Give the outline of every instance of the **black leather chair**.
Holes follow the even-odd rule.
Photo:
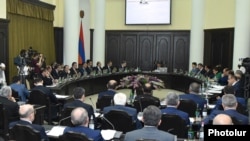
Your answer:
[[[154,105],[155,106],[160,107],[160,101],[157,100],[151,97],[148,97],[140,96],[140,98],[134,100],[133,105],[135,109],[136,107],[138,113],[139,112],[143,112],[144,109],[150,105]]]
[[[168,114],[163,114],[161,119],[161,123],[158,127],[159,131],[160,130],[166,131],[173,134],[177,136],[177,138],[187,138],[188,132],[188,128],[186,124],[185,120],[183,120],[180,116],[176,115]]]
[[[109,95],[104,95],[99,99],[97,99],[96,106],[96,108],[101,110],[102,111],[104,107],[106,107],[112,105],[113,105],[113,96]]]
[[[29,103],[32,104],[41,105],[45,105],[46,107],[45,111],[45,115],[44,119],[47,120],[48,124],[52,124],[53,119],[58,121],[59,116],[58,118],[57,114],[58,116],[58,111],[60,111],[60,106],[62,105],[58,104],[52,104],[50,101],[49,97],[47,95],[42,92],[38,90],[33,90],[30,92]]]
[[[133,122],[132,116],[128,115],[128,113],[124,111],[120,110],[112,110],[105,114],[104,113],[104,117],[102,121],[102,129],[113,129],[125,133],[129,131],[135,130],[136,128],[136,124],[134,120]]]
[[[60,113],[60,116],[59,125],[64,126],[68,126],[73,127],[74,126],[71,121],[71,114],[72,110],[76,107],[67,107],[63,109],[62,109]]]
[[[21,141],[41,141],[42,139],[40,134],[39,131],[38,131],[27,125],[16,124],[15,126],[9,129],[10,139],[10,140]]]
[[[0,136],[1,136],[5,139],[3,140],[7,140],[8,138],[8,134],[9,136],[8,131],[8,127],[9,129],[8,124],[8,115],[6,110],[2,104],[0,104],[0,116],[1,114],[0,121]]]
[[[17,102],[21,100],[21,99],[18,94],[18,92],[13,89],[12,90],[12,97],[14,97]]]
[[[59,141],[93,141],[93,139],[87,137],[86,134],[73,132],[68,132],[64,133],[64,134],[59,136]]]
[[[194,100],[185,99],[181,99],[180,102],[179,106],[176,108],[178,109],[185,112],[189,114],[189,117],[195,117],[196,116],[195,113],[197,106],[196,102],[192,101]]]

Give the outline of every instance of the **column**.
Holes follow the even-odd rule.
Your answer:
[[[101,65],[107,64],[104,62],[105,58],[104,59],[105,51],[105,0],[96,0],[95,3],[95,12],[94,29],[94,33],[93,50],[93,64],[95,65],[97,61],[99,61],[103,64]]]
[[[204,30],[203,32],[204,22],[204,5],[205,1],[203,0],[192,0],[192,21],[191,28],[190,51],[189,66],[189,70],[191,70],[192,62],[203,63],[204,45]]]
[[[70,65],[71,67],[72,62],[77,62],[78,60],[78,47],[79,37],[80,19],[80,15],[79,0],[64,0],[64,32],[63,39],[64,37],[63,56],[63,63],[66,65]]]
[[[250,0],[239,0],[235,1],[236,5],[235,18],[235,26],[234,41],[233,60],[233,70],[237,70],[238,69],[239,59],[242,58],[250,57],[250,16],[248,15],[250,12],[250,7],[249,9],[250,4]]]

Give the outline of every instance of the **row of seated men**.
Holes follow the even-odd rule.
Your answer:
[[[92,115],[93,111],[93,107],[90,105],[85,104],[84,101],[83,103],[85,97],[84,94],[85,92],[83,88],[76,88],[73,92],[74,97],[76,100],[72,103],[79,103],[79,105],[75,104],[69,105],[71,106],[73,105],[77,107],[83,107],[88,111],[89,117]],[[231,111],[236,112],[237,100],[235,100],[235,96],[234,95],[232,99],[228,98],[229,99],[228,102],[231,102],[236,104],[230,105],[226,105],[227,101],[226,102],[227,98],[223,103],[223,97],[222,100],[222,106],[224,103],[224,109],[225,111],[222,113],[225,113],[229,115],[234,117],[237,118],[238,116],[240,114],[233,113],[230,115],[230,112],[226,113],[227,109],[229,111]],[[199,91],[199,85],[195,83],[192,83],[190,86],[190,94],[187,95],[183,95],[183,97],[188,97],[188,95],[190,95],[192,97],[197,97],[196,99],[200,98],[205,102],[201,104],[201,108],[203,108],[204,104],[207,101],[198,95]],[[126,107],[126,96],[124,99],[124,96],[120,96],[121,101],[123,101],[123,103],[115,102],[118,101],[114,99],[115,105],[110,107],[113,107],[111,108],[120,107]],[[171,105],[168,101],[170,98],[167,97],[166,100],[167,109],[173,107],[177,107],[179,99],[178,96],[174,96],[177,94],[173,94],[173,96],[172,97],[177,97],[172,99],[173,101],[177,101],[176,104]],[[33,89],[37,89],[42,88],[39,90],[47,88],[42,85],[42,79],[35,81],[36,87]],[[11,97],[11,91],[7,91],[8,89],[8,87],[4,87],[1,92],[1,96],[5,96],[8,95],[8,97]],[[248,118],[245,116],[239,116],[240,117],[239,119],[242,123],[247,124],[248,124]],[[209,115],[208,118],[213,119],[213,117],[219,113],[220,113],[223,111],[218,111],[220,112],[213,112],[216,114],[211,114],[212,116]],[[116,81],[112,80],[111,80],[109,85],[116,85],[117,83]],[[116,92],[115,90],[110,90],[110,87],[108,91],[113,91],[113,95],[117,93]],[[134,110],[135,111],[135,118],[133,118],[137,120],[136,116],[138,111]],[[51,98],[52,102],[53,97],[56,99],[53,95],[53,92],[50,98]],[[109,109],[109,107],[105,107],[103,111],[104,111],[107,109]],[[15,110],[7,110],[11,112],[17,111]],[[100,93],[99,97],[102,97],[100,96],[104,93]],[[167,95],[170,97],[171,97],[171,93]],[[187,125],[189,119],[185,118],[187,119]],[[225,97],[229,96],[230,95],[225,95]],[[177,112],[174,112],[174,114],[177,114]],[[140,128],[140,125],[136,127]],[[14,98],[10,98],[8,99],[12,99]],[[85,106],[81,106],[81,105],[85,105]],[[167,112],[165,113],[169,113],[171,112]],[[66,103],[65,108],[67,105]],[[132,113],[127,112],[130,114]],[[128,108],[131,109],[131,107]],[[49,93],[44,93],[47,94]],[[188,117],[190,116],[185,116]]]
[[[127,141],[142,139],[150,139],[167,140],[165,139],[171,140],[175,140],[175,136],[173,134],[163,131],[157,129],[159,128],[157,128],[161,123],[161,119],[162,113],[165,111],[159,111],[161,110],[157,107],[153,105],[149,106],[143,110],[142,121],[144,123],[144,127],[133,131],[127,132],[125,136],[124,140]],[[87,110],[81,107],[77,107],[71,111],[71,120],[74,126],[75,127],[67,127],[64,129],[64,133],[69,132],[84,133],[87,137],[92,139],[96,141],[100,141],[104,140],[100,132],[100,130],[95,130],[88,128],[89,122],[89,118]],[[14,121],[9,124],[11,130],[14,126],[18,124],[31,126],[34,129],[40,132],[40,136],[45,140],[49,140],[47,135],[46,135],[44,127],[40,125],[32,124],[32,122],[34,119],[35,111],[32,105],[26,104],[25,105],[21,105],[19,109],[20,119],[19,121]],[[232,119],[227,114],[221,113],[220,113],[213,119],[213,123],[216,124],[221,124],[232,125]],[[169,104],[171,100],[171,98],[177,98],[178,100],[178,95],[174,94],[176,93],[172,93],[167,96],[167,97]],[[124,95],[125,94],[119,93],[114,96],[117,97],[121,97],[121,100]]]

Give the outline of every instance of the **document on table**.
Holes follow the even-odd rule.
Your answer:
[[[223,90],[225,86],[216,85],[212,85],[213,89],[216,90]]]
[[[56,98],[60,99],[61,97],[61,99],[64,98],[68,98],[70,96],[64,95],[60,95],[56,94],[56,96],[55,94]]]
[[[63,134],[64,130],[66,127],[67,126],[55,126],[46,134],[49,136],[58,137]]]

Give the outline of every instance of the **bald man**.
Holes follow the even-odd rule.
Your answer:
[[[45,140],[46,141],[48,141],[49,140],[47,135],[46,135],[44,127],[40,125],[34,124],[31,123],[34,121],[35,117],[35,110],[32,105],[28,104],[23,104],[25,105],[21,105],[19,109],[20,120],[18,121],[12,122],[9,124],[9,128],[11,128],[15,126],[16,124],[27,125],[40,132],[41,138]]]
[[[71,122],[73,123],[74,127],[66,127],[64,131],[64,133],[71,131],[75,132],[82,133],[86,134],[88,138],[92,138],[95,141],[102,141],[104,140],[101,135],[100,130],[95,130],[88,128],[89,120],[88,113],[84,108],[80,107],[76,108],[71,112]]]
[[[116,80],[109,80],[108,84],[107,85],[107,89],[109,90],[102,92],[101,91],[98,95],[98,99],[99,99],[104,95],[109,95],[114,96],[116,92],[117,82]]]
[[[225,114],[218,114],[213,120],[213,125],[232,125],[233,123],[231,117]]]

